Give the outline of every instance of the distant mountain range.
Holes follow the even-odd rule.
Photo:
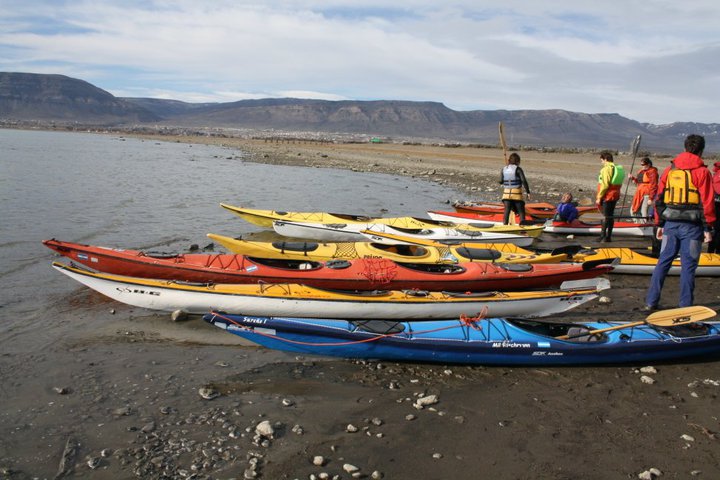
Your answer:
[[[119,129],[173,127],[192,129],[233,129],[300,136],[311,133],[329,137],[340,134],[350,134],[407,140],[490,144],[498,144],[497,122],[504,122],[508,143],[512,146],[591,148],[610,148],[626,151],[635,135],[642,135],[641,149],[657,152],[676,152],[681,150],[684,137],[691,132],[706,136],[707,153],[717,153],[720,148],[720,124],[709,124],[681,122],[664,125],[641,123],[612,113],[592,114],[555,110],[535,110],[455,111],[437,102],[383,101],[329,101],[286,98],[251,100],[223,103],[189,103],[173,100],[117,97],[84,81],[60,75],[0,72],[0,125],[35,124],[45,125],[110,127]]]

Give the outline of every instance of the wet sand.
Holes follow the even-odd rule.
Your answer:
[[[720,423],[717,406],[720,389],[720,363],[711,361],[654,365],[655,371],[639,372],[645,365],[563,368],[476,367],[368,362],[298,356],[254,347],[195,318],[173,323],[168,316],[119,304],[82,288],[69,304],[63,299],[47,321],[91,323],[95,327],[76,331],[64,339],[40,338],[41,347],[29,352],[13,348],[12,335],[3,340],[0,356],[0,478],[264,478],[269,479],[354,478],[347,465],[359,468],[358,478],[415,479],[578,479],[637,478],[655,468],[666,478],[720,478]],[[257,162],[345,168],[419,176],[466,188],[469,200],[496,198],[496,177],[503,158],[500,151],[385,145],[282,144],[236,140],[235,146],[251,152]],[[571,187],[578,197],[592,191],[599,166],[595,155],[558,155],[521,152],[524,168],[539,199],[555,202],[560,192]],[[638,319],[649,277],[613,275],[609,304],[592,303],[574,310],[568,319]],[[699,277],[696,289],[697,303],[720,308],[718,280]],[[673,307],[678,295],[676,277],[667,279],[662,305]],[[439,403],[419,410],[412,403],[421,395],[437,394]],[[267,420],[274,430],[273,439],[256,435],[256,427]],[[204,400],[198,392],[204,387],[221,395]],[[651,384],[641,381],[642,374],[656,380]],[[195,137],[176,141],[201,142]]]

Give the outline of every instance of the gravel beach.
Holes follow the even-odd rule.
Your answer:
[[[127,479],[133,478],[282,479],[551,479],[720,479],[720,363],[711,360],[689,363],[563,368],[513,368],[404,364],[303,357],[257,348],[196,318],[173,323],[167,315],[121,305],[88,290],[81,297],[84,315],[93,317],[98,327],[62,339],[38,338],[39,348],[30,352],[13,348],[11,337],[3,339],[0,358],[0,479],[58,478]],[[349,144],[164,136],[153,140],[220,144],[251,153],[249,161],[408,175],[456,186],[468,195],[460,200],[497,200],[501,149],[385,144]],[[522,151],[522,162],[536,201],[556,202],[563,191],[572,191],[578,199],[593,198],[599,163],[597,155]],[[592,302],[573,311],[567,319],[639,319],[649,277],[614,275],[607,303]],[[718,279],[697,278],[696,303],[720,308]],[[663,306],[674,307],[678,294],[676,277],[668,278],[663,295]],[[74,312],[53,312],[54,321],[73,321]],[[631,158],[620,154],[616,161],[629,167]],[[662,169],[670,159],[658,159],[656,165]]]

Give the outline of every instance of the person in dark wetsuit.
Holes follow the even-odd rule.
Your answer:
[[[509,225],[510,212],[515,212],[517,216],[517,223],[520,224],[525,220],[525,202],[523,194],[523,188],[526,190],[528,200],[530,197],[530,190],[525,176],[523,171],[520,167],[520,156],[516,153],[512,153],[508,158],[508,163],[501,171],[500,182],[503,186],[503,190],[502,201],[504,205],[504,210],[503,225]]]

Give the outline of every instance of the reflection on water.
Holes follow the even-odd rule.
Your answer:
[[[54,316],[93,302],[87,295],[78,296],[83,287],[49,268],[54,254],[40,243],[49,238],[115,247],[185,251],[190,244],[209,245],[206,233],[263,238],[273,236],[220,208],[219,203],[265,209],[308,211],[329,211],[377,216],[425,215],[425,210],[446,208],[446,200],[459,197],[456,191],[428,182],[390,175],[364,174],[340,170],[262,165],[244,161],[242,151],[220,147],[139,140],[112,135],[5,130],[0,130],[0,209],[2,215],[0,225],[0,311],[4,320],[0,325],[0,332],[22,327],[28,320],[39,319],[49,322],[44,328],[52,328]]]

